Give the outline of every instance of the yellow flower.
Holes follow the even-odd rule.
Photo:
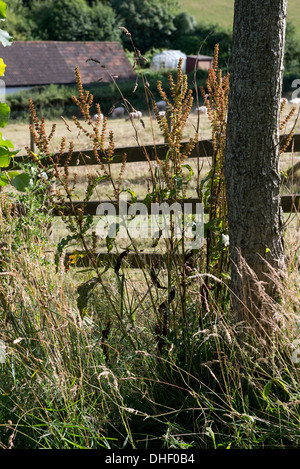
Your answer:
[[[0,76],[3,76],[5,71],[6,65],[3,60],[4,59],[0,58]]]

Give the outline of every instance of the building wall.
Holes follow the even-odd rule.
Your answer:
[[[207,59],[199,60],[198,58],[198,68],[200,69],[207,70],[212,67],[213,59]],[[188,73],[192,72],[195,68],[195,64],[197,59],[193,57],[189,57],[188,55],[186,62],[186,73]]]
[[[34,88],[31,86],[21,86],[17,87],[6,87],[5,89],[5,93],[8,94],[16,93],[20,91],[28,90]]]

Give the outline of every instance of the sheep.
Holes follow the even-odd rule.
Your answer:
[[[128,113],[130,114],[126,116],[125,120],[128,121],[130,119],[134,119],[141,120],[142,116],[142,112],[140,111],[136,111],[134,112]]]
[[[156,102],[156,105],[158,109],[158,111],[166,111],[166,102],[163,100]]]
[[[207,107],[205,106],[201,106],[197,108],[196,108],[194,112],[195,114],[199,114],[197,113],[204,115],[208,114],[207,113]]]
[[[93,115],[93,116],[91,120],[94,122],[98,120],[99,116],[98,114],[97,114]],[[103,120],[104,117],[102,113],[100,113],[100,117],[100,121]]]
[[[112,112],[111,117],[114,118],[119,118],[117,117],[121,118],[124,117],[125,111],[124,107],[119,107],[115,108]]]
[[[295,98],[291,100],[290,99],[290,104],[296,105],[300,105],[300,98]]]

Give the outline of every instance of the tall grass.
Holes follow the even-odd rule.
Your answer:
[[[6,346],[6,360],[0,367],[0,444],[2,448],[75,448],[124,449],[286,448],[299,446],[299,370],[297,366],[297,326],[299,319],[299,219],[295,218],[286,231],[287,267],[284,277],[272,272],[282,293],[280,304],[265,298],[273,312],[272,332],[266,341],[261,335],[254,314],[252,324],[235,323],[229,301],[230,266],[226,240],[226,202],[223,189],[222,156],[225,141],[227,78],[217,71],[217,51],[214,66],[210,74],[205,97],[210,114],[215,145],[211,169],[204,179],[200,163],[194,172],[187,160],[192,147],[197,144],[197,130],[184,149],[180,144],[182,132],[192,105],[192,98],[179,67],[177,77],[169,76],[170,92],[158,83],[159,93],[168,103],[171,128],[166,116],[160,116],[149,88],[145,85],[151,118],[151,105],[169,148],[168,158],[153,165],[145,152],[145,159],[149,164],[148,191],[143,201],[182,201],[192,178],[194,189],[208,211],[203,249],[191,253],[187,251],[183,240],[158,238],[156,249],[160,246],[161,264],[143,264],[144,244],[131,238],[121,245],[111,236],[104,240],[105,250],[120,253],[116,264],[97,261],[98,242],[93,219],[71,207],[71,214],[62,216],[68,234],[54,245],[47,237],[52,208],[68,200],[72,206],[77,180],[67,164],[61,169],[49,150],[49,138],[31,103],[33,121],[32,132],[39,152],[37,156],[28,151],[30,165],[35,167],[37,190],[26,192],[20,201],[28,207],[22,219],[14,215],[15,196],[1,193],[0,214],[1,252],[0,275],[0,338]],[[126,156],[117,175],[111,168],[114,152],[114,135],[106,133],[106,120],[91,121],[92,96],[84,90],[77,71],[78,96],[74,99],[83,118],[74,117],[74,124],[89,137],[99,163],[96,175],[88,172],[83,203],[98,195],[98,187],[105,182],[108,194],[118,199],[126,192],[134,203],[137,196],[123,181]],[[75,261],[74,243],[83,250],[90,261],[90,267],[79,269],[65,264],[66,249],[72,250]],[[129,269],[125,261],[128,251],[140,258],[141,269]],[[132,121],[137,143],[144,148],[139,123]],[[61,152],[65,150],[65,141],[61,140]],[[130,103],[125,100],[128,111],[132,110]],[[71,157],[73,147],[71,143],[68,150]]]

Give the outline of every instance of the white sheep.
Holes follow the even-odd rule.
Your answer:
[[[115,108],[112,112],[111,116],[113,117],[111,118],[120,118],[124,117],[125,111],[124,107],[119,107]]]
[[[201,106],[197,108],[196,108],[194,112],[196,114],[206,115],[207,113],[207,107],[205,106]]]
[[[91,120],[94,122],[98,120],[99,116],[98,114],[97,114],[93,115],[93,116]],[[103,120],[104,117],[102,113],[100,113],[100,117],[100,121]]]
[[[296,105],[300,105],[300,98],[295,98],[291,100],[290,99],[290,104]]]
[[[130,119],[135,119],[140,120],[142,117],[142,112],[140,111],[136,111],[134,112],[128,113],[130,114],[126,116],[125,120],[128,121]]]

